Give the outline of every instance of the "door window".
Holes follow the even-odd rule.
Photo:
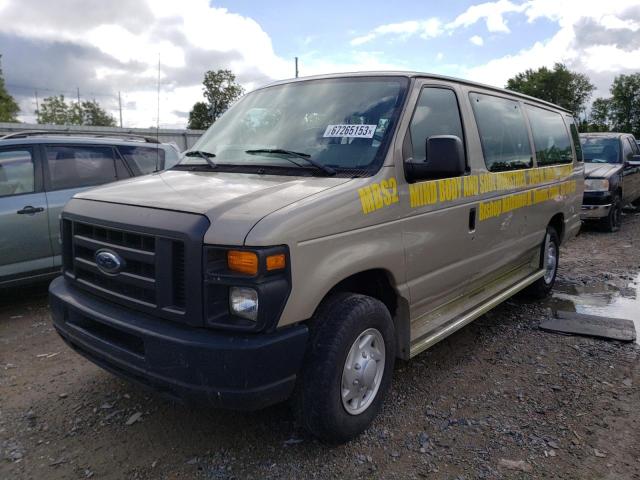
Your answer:
[[[527,168],[531,168],[533,164],[530,141],[524,117],[519,102],[503,98],[473,92],[469,94],[481,141],[485,162],[488,170],[494,172]]]
[[[0,197],[34,192],[35,186],[34,163],[32,153],[26,149],[17,149],[13,150],[0,150]]]
[[[121,154],[130,165],[135,165],[142,174],[148,174],[163,169],[165,164],[165,151],[159,147],[117,146],[118,149]]]
[[[545,166],[568,163],[572,163],[571,141],[564,123],[561,114],[540,108],[527,105],[526,108],[532,132],[538,166]]]
[[[121,169],[116,164],[113,148],[109,146],[46,146],[46,153],[50,177],[50,190],[57,190],[96,185],[112,182],[118,179],[116,171]]]
[[[636,142],[631,138],[627,137],[627,141],[628,141],[631,148],[632,154],[633,155],[640,155],[640,148]]]
[[[455,93],[451,89],[433,87],[423,88],[410,125],[410,132],[412,147],[412,157],[414,161],[426,161],[426,140],[430,137],[440,135],[454,135],[463,140],[463,132],[459,109]]]
[[[571,135],[572,140],[576,154],[577,160],[579,162],[584,162],[582,148],[579,135],[574,118],[571,116],[566,116],[567,123],[568,123]]]
[[[634,154],[630,143],[626,138],[622,138],[623,154],[623,161],[631,161]]]

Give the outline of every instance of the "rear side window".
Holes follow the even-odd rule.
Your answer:
[[[50,189],[57,190],[103,184],[117,180],[116,170],[117,166],[113,148],[109,146],[46,146],[46,153],[50,176]]]
[[[633,138],[627,137],[627,140],[630,144],[633,155],[640,155],[640,148],[638,145],[638,144]]]
[[[630,141],[629,143],[626,138],[622,138],[623,150],[623,161],[631,161],[634,153],[633,152]]]
[[[469,94],[480,137],[486,166],[491,172],[529,168],[533,166],[531,147],[524,117],[518,102],[511,100],[484,94],[473,93]]]
[[[31,151],[24,149],[8,149],[6,150],[0,150],[0,197],[34,192],[34,164]]]
[[[412,154],[413,160],[426,160],[426,140],[430,137],[440,135],[454,135],[463,140],[463,133],[459,109],[455,93],[447,88],[426,87],[422,91],[411,122],[410,129],[413,150]]]
[[[529,119],[533,137],[538,167],[559,164],[572,163],[573,159],[571,145],[571,141],[561,114],[550,111],[540,108],[527,105],[526,109]]]
[[[147,174],[164,168],[165,162],[165,151],[159,147],[117,146],[118,150],[128,163],[137,167],[141,174]]]

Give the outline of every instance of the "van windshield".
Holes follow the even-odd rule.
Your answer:
[[[581,140],[583,151],[584,161],[588,163],[612,163],[610,164],[620,163],[619,150],[619,142],[617,138],[582,137]]]
[[[408,85],[408,79],[400,77],[360,77],[324,79],[294,82],[260,89],[243,97],[212,125],[191,149],[215,155],[215,165],[222,169],[225,165],[294,168],[298,170],[310,170],[324,174],[328,171],[369,171],[379,166],[396,123]],[[179,166],[207,165],[202,156],[183,156]]]

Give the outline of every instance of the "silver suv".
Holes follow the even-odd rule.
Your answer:
[[[107,138],[103,136],[63,135],[47,132],[22,132],[0,137],[0,288],[54,276],[61,267],[60,246],[59,215],[66,202],[75,194],[90,187],[145,174],[171,167],[179,161],[179,152],[171,145],[159,143],[153,139],[130,136],[115,138]]]

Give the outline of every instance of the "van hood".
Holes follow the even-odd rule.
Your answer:
[[[119,204],[132,205],[201,214],[209,218],[219,243],[238,243],[239,235],[243,239],[254,224],[268,214],[308,197],[350,181],[349,178],[281,176],[223,172],[193,172],[172,170],[105,185],[77,194],[75,198]]]
[[[621,164],[611,164],[591,163],[585,162],[585,178],[607,178],[611,176],[617,172],[621,168]]]

